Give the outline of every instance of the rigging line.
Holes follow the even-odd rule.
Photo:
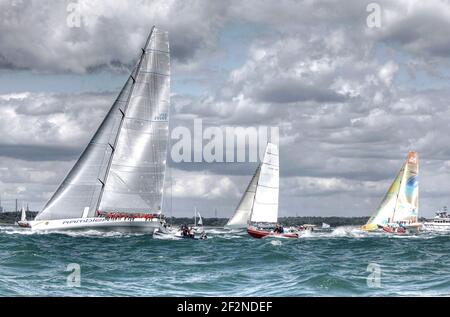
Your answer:
[[[261,184],[258,186],[272,189],[279,189],[279,187],[270,186],[268,185],[263,185]]]

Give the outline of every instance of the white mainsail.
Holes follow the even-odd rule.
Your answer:
[[[198,216],[198,220],[199,219],[197,223],[198,226],[203,226],[203,221],[201,216],[200,213],[197,212]]]
[[[22,207],[21,212],[21,220],[19,221],[25,222],[26,220],[26,212],[24,207]]]
[[[227,221],[226,227],[231,228],[246,228],[249,220],[254,201],[256,190],[256,188],[260,174],[260,167],[259,165],[250,182],[237,207],[232,217]]]
[[[371,230],[377,229],[378,225],[382,226],[390,223],[402,221],[413,222],[417,222],[418,218],[418,198],[419,194],[418,177],[419,167],[418,156],[416,152],[409,152],[406,162],[403,165],[384,197],[377,210],[362,229]]]
[[[276,223],[278,219],[279,177],[279,157],[277,145],[268,142],[263,161],[261,165],[259,178],[256,189],[255,197],[250,218],[250,222],[272,223]]]
[[[126,213],[145,212],[160,212],[162,208],[163,188],[166,164],[170,94],[170,66],[168,34],[153,27],[136,65],[113,105],[88,145],[72,169],[41,212],[37,215],[36,220],[49,220],[92,217],[99,211],[110,211]]]
[[[397,201],[395,211],[392,217],[392,222],[404,221],[414,223],[418,221],[419,197],[419,186],[418,182],[419,166],[417,153],[413,152],[409,152],[405,166],[405,170],[401,184]]]

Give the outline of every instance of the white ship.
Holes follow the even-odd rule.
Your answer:
[[[26,226],[38,231],[86,229],[152,233],[164,224],[162,212],[163,193],[168,140],[170,92],[170,64],[168,34],[153,27],[141,52],[139,59],[117,98],[98,129],[74,166],[34,221],[27,222]]]
[[[447,207],[445,206],[444,205],[443,209],[436,212],[436,216],[434,218],[423,223],[423,226],[424,230],[431,231],[450,231],[450,217],[447,212]]]

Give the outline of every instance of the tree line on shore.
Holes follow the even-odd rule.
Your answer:
[[[296,226],[304,224],[321,225],[324,223],[328,223],[331,227],[346,226],[354,226],[366,224],[369,218],[370,217],[340,217],[336,216],[332,217],[306,216],[300,216],[296,217],[280,217],[278,221],[281,224],[285,226]],[[11,224],[17,221],[20,217],[20,212],[4,212],[0,214],[0,223],[4,223]],[[190,225],[194,224],[194,217],[166,217],[166,221],[170,224],[175,225],[180,225],[185,224]],[[203,218],[203,226],[223,227],[227,222],[229,218]],[[27,214],[28,219],[34,219],[38,212],[29,211]],[[420,221],[424,221],[426,218],[420,218]]]

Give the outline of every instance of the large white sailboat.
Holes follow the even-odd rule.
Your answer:
[[[35,220],[28,223],[32,230],[61,230],[88,229],[122,231],[135,231],[152,233],[163,224],[162,205],[168,140],[170,92],[170,62],[168,34],[153,27],[140,54],[139,59],[129,77],[105,118],[74,166],[41,212],[36,216]]]
[[[274,144],[268,143],[264,154],[263,162],[259,165],[242,198],[234,214],[229,220],[226,227],[233,228],[246,228],[249,235],[256,238],[261,238],[267,236],[277,236],[291,238],[296,238],[299,236],[295,233],[287,233],[277,232],[278,213],[279,185],[279,160],[278,147]]]
[[[382,201],[376,211],[362,228],[364,231],[372,231],[381,229],[390,233],[397,233],[401,234],[409,232],[416,232],[422,227],[418,220],[418,211],[419,189],[418,181],[419,169],[419,164],[417,152],[409,152],[406,160],[397,176],[389,188]]]

